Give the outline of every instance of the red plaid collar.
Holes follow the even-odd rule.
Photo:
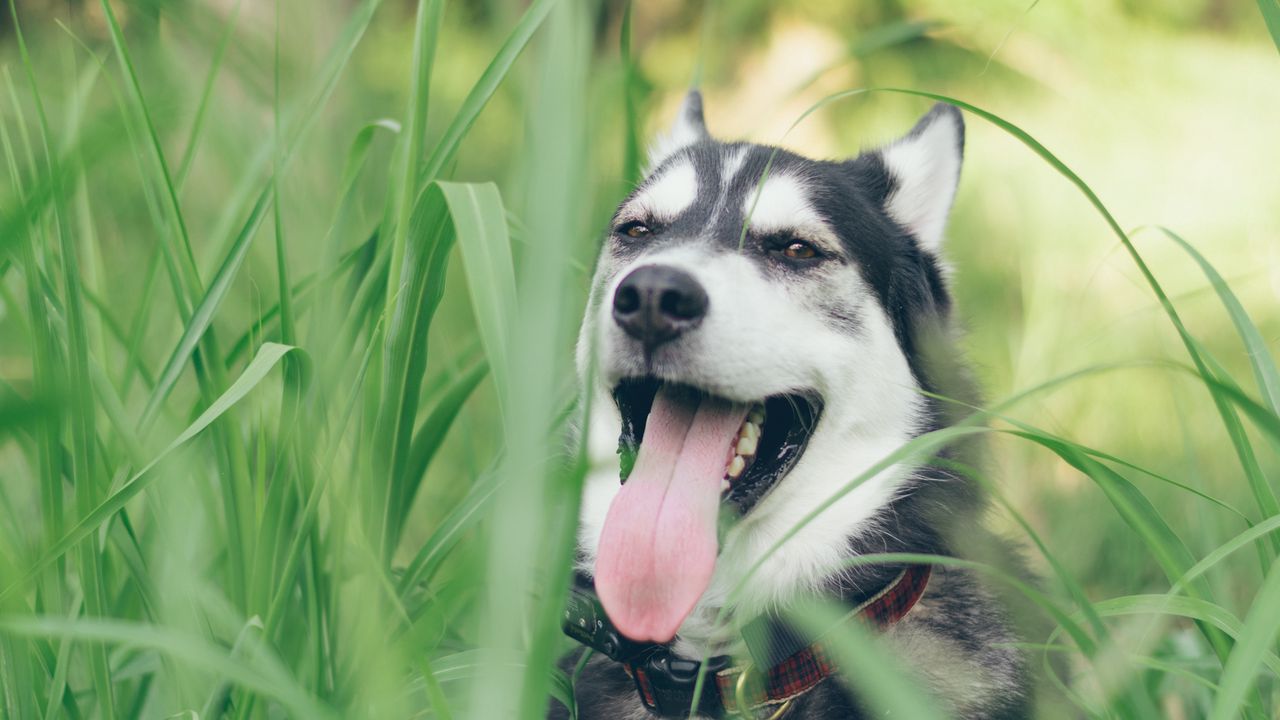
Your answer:
[[[726,714],[774,720],[785,715],[791,701],[811,690],[829,676],[836,673],[836,667],[820,643],[815,642],[760,673],[751,665],[713,669],[715,686],[720,708],[704,708],[700,711],[714,713],[721,708]],[[910,565],[883,589],[850,612],[850,618],[855,617],[883,629],[897,622],[907,615],[924,594],[931,574],[931,567],[927,565]],[[645,707],[656,713],[663,711],[665,704],[661,687],[655,686],[644,663],[627,663],[623,665],[635,681],[639,695]]]

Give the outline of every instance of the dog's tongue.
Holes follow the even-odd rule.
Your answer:
[[[688,392],[664,387],[656,395],[633,471],[611,504],[603,527],[595,568],[595,589],[612,623],[624,635],[636,641],[669,642],[711,580],[718,550],[717,527],[722,479],[731,446],[749,408],[713,398],[700,398]]]

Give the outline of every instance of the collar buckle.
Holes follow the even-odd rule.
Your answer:
[[[686,717],[692,705],[701,663],[673,656],[668,648],[660,648],[625,665],[635,684],[640,698],[648,711],[663,717]],[[699,714],[718,718],[723,716],[724,710],[716,680],[717,674],[731,664],[728,656],[717,656],[707,661],[698,708]]]

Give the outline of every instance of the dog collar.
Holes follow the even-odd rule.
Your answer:
[[[808,643],[801,635],[773,619],[762,616],[745,627],[742,635],[752,661],[736,667],[728,655],[709,658],[698,708],[699,714],[716,718],[734,716],[760,720],[777,720],[785,716],[794,701],[837,671],[821,642]],[[661,717],[686,717],[693,702],[700,662],[675,656],[667,645],[631,642],[613,628],[593,594],[580,587],[573,590],[565,615],[564,630],[570,637],[620,663],[634,682],[641,703],[652,713]],[[883,629],[903,619],[925,593],[932,570],[929,565],[909,565],[877,593],[863,600],[848,616]]]

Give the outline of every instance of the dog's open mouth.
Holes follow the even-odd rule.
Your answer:
[[[821,401],[807,394],[777,395],[754,402],[734,402],[690,387],[647,378],[620,382],[614,393],[622,418],[623,486],[611,505],[601,533],[595,572],[596,590],[616,629],[634,640],[668,642],[711,582],[719,547],[718,526],[722,507],[728,506],[744,516],[796,465],[812,434],[821,412]]]
[[[742,404],[747,410],[745,419],[726,444],[726,457],[721,485],[721,499],[733,507],[739,516],[745,515],[792,469],[803,453],[815,427],[822,408],[821,402],[813,392],[771,396],[752,403]],[[698,403],[707,397],[705,393],[691,387],[668,384],[654,378],[624,379],[613,392],[622,420],[622,431],[619,441],[619,453],[621,457],[621,479],[625,484],[631,472],[645,434],[648,418],[660,387],[683,403]]]

